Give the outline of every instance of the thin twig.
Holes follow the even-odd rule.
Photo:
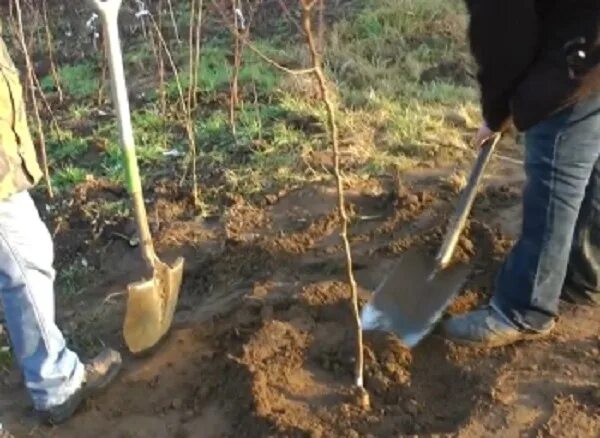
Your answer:
[[[178,92],[181,107],[184,112],[187,112],[187,107],[184,96],[183,89],[180,79],[177,66],[174,61],[173,57],[166,41],[153,15],[152,14],[148,14],[152,23],[153,27],[166,55],[174,75]]]
[[[159,79],[159,97],[160,101],[161,113],[163,117],[163,121],[166,121],[167,117],[167,97],[165,79],[165,65],[163,53],[163,49],[161,44],[157,44],[156,50],[159,70],[158,69]],[[159,0],[158,5],[158,21],[157,25],[159,29],[163,29],[161,10],[162,12],[162,4],[163,0]],[[154,32],[152,42],[153,46],[155,45],[154,36]]]
[[[318,0],[318,32],[317,30],[318,38],[318,49],[321,54],[324,50],[324,43],[325,21],[324,17],[325,13],[325,4],[324,0]]]
[[[286,5],[283,0],[277,0],[278,3],[283,12],[291,23],[293,23],[299,32],[303,34],[305,32],[304,31],[301,26],[293,17],[289,9]]]
[[[194,38],[194,28],[196,8],[196,0],[190,0],[190,10],[189,33],[188,39],[189,51],[189,75],[190,75],[188,87],[188,110],[191,109],[192,97],[196,90],[196,85],[194,81],[193,73],[194,69],[194,53],[195,49]]]
[[[188,91],[188,110],[190,114],[197,105],[197,100],[198,90],[197,90],[200,59],[201,44],[201,31],[203,16],[203,0],[199,0],[197,7],[196,4],[196,0],[191,0],[190,11],[191,9],[189,28],[189,45],[190,49],[189,56],[189,73],[190,77]]]
[[[179,32],[178,27],[173,8],[172,2],[171,0],[167,0],[169,11],[169,12],[174,29],[176,40],[179,46],[180,45],[182,44],[179,34]],[[160,9],[158,13],[161,13]]]
[[[242,40],[243,44],[263,60],[272,66],[286,73],[293,75],[302,75],[314,73],[314,68],[300,69],[290,69],[280,64],[266,55],[252,43],[250,42],[248,37],[246,35]],[[228,18],[224,11],[220,7],[215,0],[211,0],[211,4],[216,11],[221,15],[222,23],[232,34],[238,30],[234,28],[229,24]]]
[[[199,191],[197,186],[195,169],[197,152],[195,136],[195,127],[192,116],[186,103],[177,67],[162,33],[153,15],[150,12],[149,16],[156,33],[163,47],[166,54],[175,78],[181,106],[185,119],[185,127],[188,139],[189,145],[190,158],[192,162],[192,169],[194,173],[193,177],[193,184],[192,193],[194,201],[194,206],[199,207],[201,203]]]
[[[97,101],[97,105],[101,106],[105,103],[106,99],[105,93],[106,85],[108,81],[109,68],[107,58],[108,60],[107,52],[108,48],[106,42],[107,44],[107,37],[104,30],[102,32],[102,38],[100,44],[101,57],[100,61],[101,73],[100,83],[98,88]]]
[[[364,361],[362,330],[358,305],[358,291],[353,272],[353,268],[351,247],[348,237],[348,218],[346,213],[343,180],[340,169],[340,157],[338,129],[335,116],[336,112],[328,91],[327,80],[323,71],[320,55],[316,48],[311,22],[311,11],[315,0],[300,0],[302,7],[302,25],[306,34],[306,41],[309,48],[314,70],[314,75],[319,85],[322,101],[326,108],[334,163],[334,172],[337,185],[339,214],[341,221],[341,231],[340,236],[344,246],[346,261],[347,278],[351,291],[352,310],[355,321],[356,339],[355,383],[361,393],[360,403],[365,408],[369,406],[368,394],[364,389],[364,379],[363,375]]]
[[[44,23],[45,32],[47,45],[47,49],[49,57],[51,73],[59,96],[59,102],[62,103],[64,98],[63,90],[61,84],[60,78],[56,64],[54,58],[53,39],[51,30],[49,25],[47,7],[47,0],[42,0],[42,12]]]
[[[201,34],[203,19],[203,9],[204,5],[203,0],[199,0],[198,11],[198,17],[196,22],[195,49],[196,54],[194,63],[194,67],[192,76],[194,81],[194,85],[197,87],[200,68],[201,44],[202,32]],[[198,104],[198,94],[196,91],[193,96],[193,102],[195,108]]]
[[[233,20],[233,27],[234,31],[233,34],[234,42],[233,40],[234,50],[233,65],[230,83],[229,117],[230,125],[233,137],[235,140],[237,137],[236,132],[235,113],[235,109],[239,102],[238,85],[238,80],[241,63],[241,51],[240,24],[238,19],[237,8],[238,10],[237,0],[231,0],[231,5]]]
[[[198,197],[196,163],[197,157],[195,129],[192,121],[193,101],[193,97],[197,94],[196,90],[195,65],[196,56],[195,51],[200,47],[195,44],[196,30],[195,22],[196,18],[196,4],[195,0],[191,0],[190,11],[189,36],[189,72],[188,95],[186,126],[186,130],[190,147],[190,158],[192,170],[192,189],[194,204],[197,209],[200,204]],[[201,8],[196,19],[201,20]],[[202,7],[202,3],[200,3],[200,8]]]
[[[293,75],[299,75],[312,74],[316,72],[314,67],[303,69],[290,69],[278,63],[270,58],[259,50],[256,46],[249,42],[245,42],[246,46],[253,52],[257,55],[264,61],[276,68],[286,73]]]

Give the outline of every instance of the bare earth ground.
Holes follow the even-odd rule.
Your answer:
[[[266,199],[263,206],[252,206],[233,198],[225,215],[208,221],[186,217],[186,199],[171,188],[158,185],[151,197],[153,228],[163,255],[185,254],[187,262],[184,289],[172,335],[149,357],[135,359],[126,354],[125,370],[115,385],[85,407],[69,424],[53,429],[38,426],[28,417],[29,405],[15,370],[7,370],[0,375],[0,420],[18,437],[224,437],[303,436],[316,437],[465,436],[527,436],[600,437],[600,309],[564,305],[557,331],[548,340],[488,351],[459,348],[434,335],[409,352],[391,336],[369,333],[366,338],[366,384],[373,405],[368,412],[357,407],[350,392],[353,366],[353,332],[347,289],[343,284],[343,265],[333,208],[334,188],[317,185]],[[61,325],[76,345],[92,354],[104,341],[125,350],[120,335],[124,301],[121,290],[139,266],[137,251],[118,235],[130,236],[133,227],[127,220],[117,220],[101,229],[83,210],[96,202],[124,195],[92,183],[64,205],[75,213],[65,217],[57,213],[48,218],[56,234],[58,263],[78,261],[94,267],[86,276],[88,287],[58,304]],[[443,218],[452,207],[459,178],[450,177],[453,169],[418,170],[401,178],[401,184],[391,178],[353,183],[349,189],[356,271],[365,298],[397,255],[415,244],[433,251],[441,236]],[[504,159],[495,159],[458,255],[473,261],[474,275],[449,311],[461,312],[487,299],[495,270],[519,230],[521,166]],[[514,148],[504,146],[501,153],[519,158]],[[400,287],[410,287],[410,273]],[[93,240],[91,229],[99,231]]]

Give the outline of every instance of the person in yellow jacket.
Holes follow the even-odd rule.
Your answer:
[[[55,322],[53,247],[51,235],[42,220],[28,191],[38,183],[42,175],[27,122],[22,86],[17,71],[4,42],[0,38],[0,301],[4,309],[5,322],[15,357],[21,369],[26,387],[33,401],[34,407],[45,422],[52,424],[62,423],[71,417],[84,400],[112,381],[121,367],[121,356],[117,351],[107,349],[88,362],[82,362],[77,354],[67,348],[64,337]]]

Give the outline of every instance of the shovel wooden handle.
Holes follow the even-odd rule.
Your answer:
[[[501,136],[497,134],[481,147],[470,175],[469,180],[461,195],[455,210],[448,223],[448,227],[443,241],[435,260],[436,263],[435,272],[445,269],[449,264],[454,253],[459,237],[462,232],[474,201],[485,169],[490,160],[492,154]]]
[[[111,89],[115,108],[117,115],[128,190],[132,198],[142,254],[149,268],[154,268],[156,256],[148,224],[135,148],[133,130],[131,122],[130,108],[124,72],[118,25],[118,17],[122,0],[91,0],[100,16],[108,42],[108,59],[111,77]]]

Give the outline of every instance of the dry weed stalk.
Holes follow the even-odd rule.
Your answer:
[[[322,101],[326,108],[330,138],[332,148],[334,164],[334,172],[337,185],[339,215],[341,220],[341,230],[340,234],[345,250],[347,277],[351,292],[352,308],[356,326],[356,344],[355,383],[359,391],[359,403],[366,409],[369,405],[369,397],[364,387],[364,380],[363,376],[364,360],[362,330],[358,305],[358,291],[353,272],[352,254],[348,236],[348,217],[346,212],[343,179],[340,169],[340,158],[338,129],[336,121],[336,111],[328,90],[326,77],[322,67],[321,57],[317,49],[312,28],[312,10],[317,0],[300,0],[302,8],[302,23],[313,66],[313,74],[319,86]]]
[[[158,62],[159,88],[159,97],[161,112],[162,117],[165,121],[167,117],[167,97],[165,77],[165,68],[164,53],[162,45],[156,42],[154,30],[151,31],[152,37],[151,41],[156,58]],[[158,18],[157,25],[159,29],[163,29],[162,16],[163,0],[159,0],[157,8]]]
[[[195,125],[193,123],[193,112],[197,104],[197,84],[199,68],[201,47],[200,43],[202,23],[203,0],[199,0],[196,11],[196,0],[191,0],[189,32],[189,70],[188,99],[186,112],[187,116],[186,129],[188,136],[189,143],[190,141],[192,182],[194,195],[194,202],[196,207],[200,208],[200,201],[198,197],[197,178],[197,172],[196,168],[197,162],[196,137]]]
[[[223,9],[215,0],[212,0],[211,5],[218,12],[222,19],[225,26],[230,32],[234,39],[233,43],[234,47],[232,65],[232,73],[230,81],[229,119],[233,137],[236,138],[235,110],[238,105],[243,105],[243,101],[239,96],[239,76],[245,47],[249,47],[252,51],[256,53],[264,60],[277,67],[281,67],[275,62],[271,60],[263,54],[254,46],[249,41],[250,28],[256,12],[261,0],[254,1],[250,8],[247,17],[243,14],[241,0],[231,0],[231,14],[233,18],[229,19],[226,12]],[[295,73],[294,71],[287,69],[281,68],[289,73]]]
[[[232,74],[230,82],[230,92],[229,111],[230,125],[234,139],[236,138],[235,108],[239,105],[239,101],[238,82],[240,66],[241,66],[241,44],[240,31],[242,30],[243,24],[239,22],[238,10],[239,12],[238,0],[231,0],[231,5],[233,20],[234,53]]]
[[[169,12],[175,35],[177,43],[181,46],[182,43],[179,35],[179,31],[173,8],[172,2],[171,0],[167,0]],[[162,13],[161,9],[158,14]]]
[[[106,95],[105,93],[106,85],[108,82],[109,68],[107,59],[108,59],[107,52],[108,48],[106,44],[107,38],[103,29],[99,48],[101,52],[100,63],[101,76],[97,96],[97,105],[102,106],[106,101]]]
[[[149,36],[149,41],[156,63],[159,86],[157,95],[159,102],[159,109],[161,117],[161,125],[163,129],[165,129],[168,116],[167,111],[165,80],[165,73],[163,52],[162,46],[158,41],[157,43],[158,38],[153,27],[151,27],[148,32]],[[157,9],[156,13],[158,17],[157,24],[158,28],[162,30],[162,0],[158,0]],[[166,141],[162,144],[163,148],[167,147]]]
[[[286,17],[289,22],[294,25],[301,34],[304,32],[302,28],[298,22],[294,19],[289,9],[283,0],[277,0],[279,6],[283,13]]]
[[[39,151],[43,171],[46,183],[48,196],[52,199],[54,195],[50,177],[46,149],[45,135],[43,130],[43,126],[36,96],[36,79],[33,67],[25,37],[20,0],[15,0],[15,4],[17,36],[23,52],[25,60],[27,73],[27,84],[30,91],[33,109],[36,121],[36,125],[39,139]]]
[[[249,27],[247,25],[246,30],[242,40],[243,46],[249,49],[265,62],[285,73],[293,75],[302,75],[314,73],[314,68],[298,69],[292,69],[282,65],[265,54],[249,40],[249,33],[248,31]],[[214,0],[212,0],[211,3],[212,7],[219,13],[222,19],[222,23],[232,34],[237,31],[234,27],[230,25],[226,14]]]
[[[203,19],[203,0],[199,0],[197,9],[195,5],[195,0],[191,0],[191,11],[189,31],[189,44],[190,48],[189,61],[189,73],[190,75],[188,93],[188,108],[190,112],[198,106],[198,92],[197,87],[199,72],[201,49],[201,34]]]
[[[42,13],[44,24],[47,48],[49,58],[51,74],[53,78],[55,86],[57,90],[59,98],[59,102],[62,103],[64,99],[63,89],[61,85],[60,78],[56,65],[54,57],[53,38],[48,19],[47,0],[42,0]]]
[[[324,50],[324,43],[325,21],[325,0],[318,0],[318,25],[317,29],[318,41],[318,47],[319,53],[323,54]]]
[[[197,183],[196,166],[197,151],[195,127],[192,114],[186,102],[181,81],[179,76],[178,69],[168,45],[152,13],[148,14],[148,16],[155,32],[163,49],[174,75],[175,80],[179,97],[179,101],[184,117],[184,125],[188,139],[189,149],[189,160],[191,160],[192,172],[192,192],[194,204],[196,208],[200,208],[202,204]],[[187,172],[187,164],[186,166],[181,181],[185,180]]]

